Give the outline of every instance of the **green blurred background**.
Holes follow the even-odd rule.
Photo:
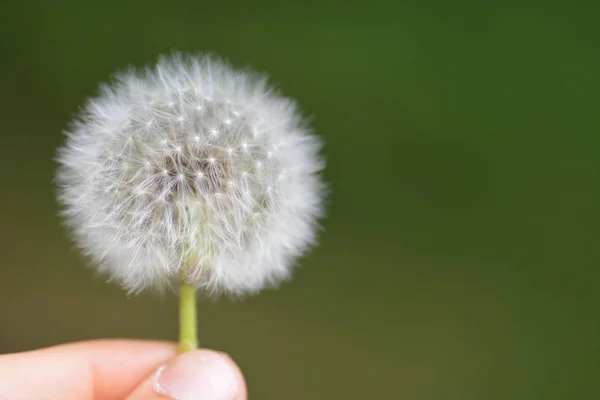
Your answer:
[[[13,352],[70,341],[107,337],[176,339],[177,320],[175,296],[151,294],[130,297],[91,272],[66,236],[58,218],[53,186],[54,151],[62,142],[61,132],[81,104],[114,70],[147,64],[169,50],[216,52],[237,65],[268,71],[284,93],[297,99],[326,143],[327,169],[324,176],[333,188],[319,248],[303,259],[292,282],[242,302],[203,301],[199,309],[201,345],[229,352],[245,371],[252,399],[272,400],[319,399],[600,399],[599,227],[600,106],[600,8],[597,2],[487,1],[399,1],[155,2],[7,1],[0,5],[0,183],[0,352]]]

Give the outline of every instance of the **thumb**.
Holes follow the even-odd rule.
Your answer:
[[[246,386],[241,372],[237,366],[227,355],[215,351],[202,349],[181,354],[159,368],[132,392],[126,400],[165,400],[169,399],[186,400],[247,400]]]

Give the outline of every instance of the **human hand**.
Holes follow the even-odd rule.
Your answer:
[[[246,386],[241,371],[227,355],[211,350],[202,349],[178,355],[176,345],[171,343],[129,340],[97,340],[57,346],[28,352],[0,355],[0,400],[166,400],[170,399],[185,400],[247,400]]]

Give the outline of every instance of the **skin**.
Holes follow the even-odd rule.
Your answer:
[[[57,400],[61,399],[78,400],[167,400],[169,397],[156,393],[153,386],[155,373],[160,366],[174,362],[177,357],[177,347],[174,343],[130,340],[95,340],[68,344],[37,350],[0,356],[0,399],[23,400]],[[224,358],[235,374],[240,391],[235,400],[247,400],[246,387],[241,372],[237,366],[227,355],[211,350],[202,349],[192,352],[195,354],[186,353],[186,357],[195,357],[218,356]]]

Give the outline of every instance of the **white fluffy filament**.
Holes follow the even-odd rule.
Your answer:
[[[120,75],[109,85],[103,86],[99,96],[90,100],[71,127],[66,144],[59,149],[57,181],[66,222],[79,246],[93,258],[100,271],[107,273],[131,291],[168,286],[183,272],[190,283],[211,293],[223,292],[234,296],[255,292],[289,277],[291,264],[314,243],[317,219],[322,213],[323,186],[318,175],[324,164],[319,154],[322,142],[309,132],[293,101],[279,96],[268,86],[265,77],[232,68],[220,60],[204,56],[175,56],[161,58],[154,69]]]

